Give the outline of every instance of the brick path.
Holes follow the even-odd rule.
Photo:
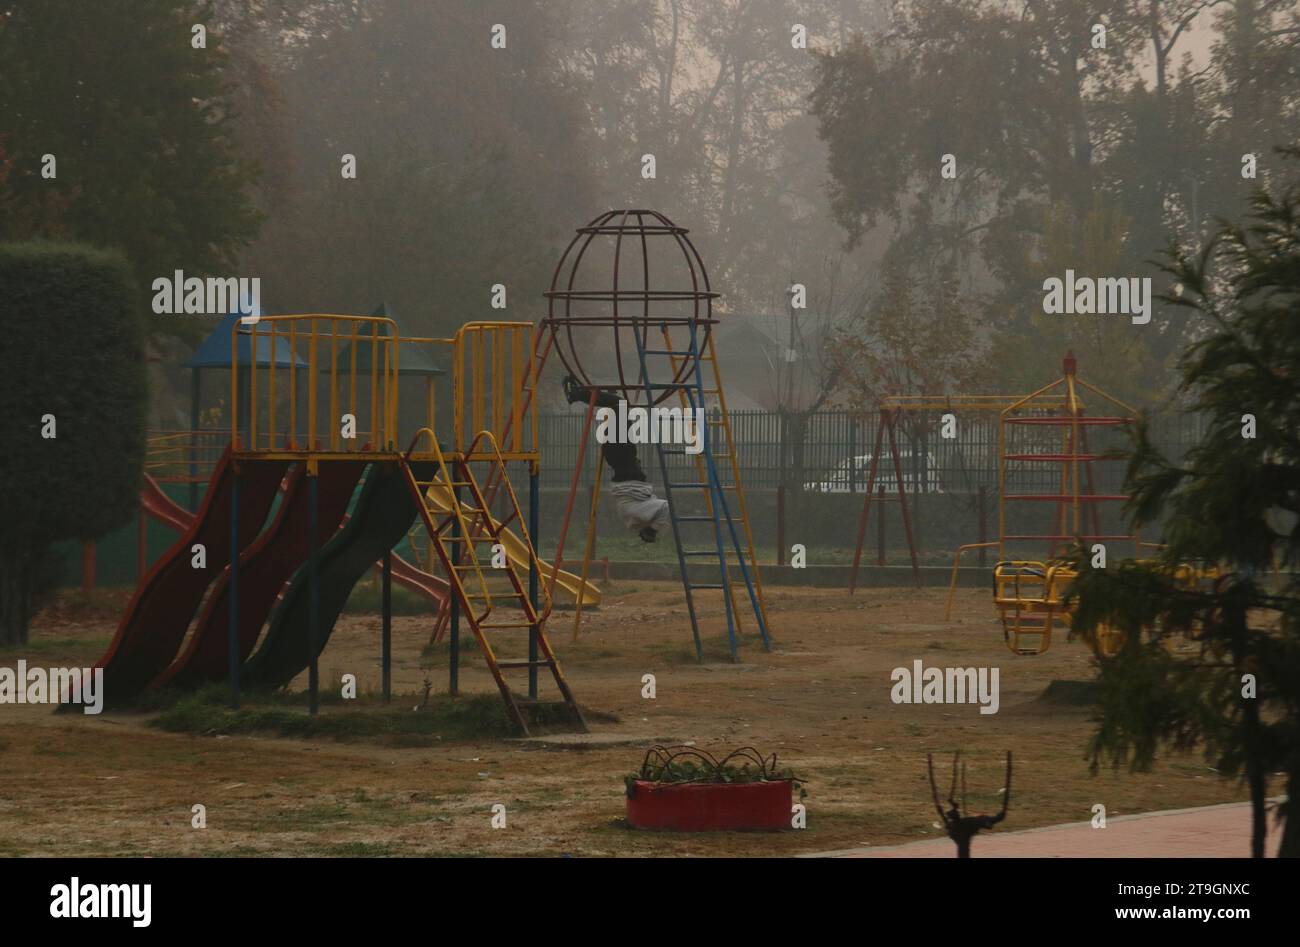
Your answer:
[[[998,831],[977,835],[972,845],[972,857],[1248,857],[1251,819],[1249,803],[1231,804],[1121,816],[1108,819],[1105,829],[1094,829],[1089,822],[1066,824],[1014,832]],[[955,857],[955,845],[945,837],[896,846],[868,847],[821,853],[810,857],[839,857],[862,858],[878,857],[937,858]],[[1271,856],[1276,852],[1277,834],[1270,811],[1266,852]]]

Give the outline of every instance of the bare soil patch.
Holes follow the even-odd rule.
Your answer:
[[[1106,804],[1108,816],[1236,801],[1246,796],[1195,756],[1166,760],[1149,774],[1089,773],[1083,750],[1093,726],[1079,688],[1052,681],[1087,682],[1094,674],[1092,655],[1083,644],[1058,641],[1047,655],[1020,658],[1005,650],[986,590],[960,590],[953,623],[944,622],[942,591],[770,589],[767,596],[775,650],[764,654],[752,627],[746,627],[739,665],[727,662],[720,603],[707,602],[708,659],[696,664],[682,591],[676,584],[620,582],[608,589],[603,607],[586,615],[580,641],[571,641],[572,612],[556,612],[550,632],[566,674],[581,704],[608,716],[590,740],[433,739],[429,746],[401,747],[363,740],[293,739],[263,735],[205,736],[164,732],[149,725],[151,714],[55,715],[46,707],[0,705],[0,855],[202,855],[215,854],[408,855],[771,855],[894,844],[941,835],[929,799],[924,756],[962,750],[968,760],[972,807],[996,808],[1005,749],[1016,752],[1015,789],[1007,829],[1087,820],[1095,803]],[[623,781],[651,742],[688,742],[715,751],[752,743],[807,780],[808,829],[777,834],[674,835],[637,832],[624,827]],[[976,705],[896,705],[890,701],[891,671],[918,659],[927,666],[1000,667],[1001,707],[996,715],[981,715]],[[39,616],[29,648],[0,654],[0,663],[89,664],[100,654],[115,626],[114,614],[64,606]],[[357,712],[376,701],[380,683],[378,615],[342,618],[320,663],[323,685],[335,690],[344,672],[358,676],[361,708],[326,705],[323,714]],[[435,694],[446,690],[446,649],[425,650],[432,619],[414,615],[394,619],[394,708],[415,707],[429,678]],[[464,693],[495,693],[479,656],[470,651],[460,679]],[[507,829],[491,829],[491,806],[507,806]],[[191,829],[191,806],[206,806],[207,829]],[[642,699],[642,676],[656,675],[657,699]]]

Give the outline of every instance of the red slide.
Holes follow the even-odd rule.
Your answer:
[[[200,508],[179,540],[154,564],[138,586],[123,615],[111,644],[94,667],[103,669],[106,703],[116,706],[128,703],[162,672],[175,657],[205,592],[229,562],[233,482],[231,455],[228,447],[218,462]],[[241,541],[253,542],[264,523],[288,464],[284,462],[252,464],[239,478],[239,532]],[[205,568],[193,568],[194,544],[204,546]]]
[[[239,638],[241,663],[251,654],[263,625],[283,585],[307,557],[307,490],[302,485],[303,477],[297,469],[285,479],[285,497],[270,527],[241,554],[239,598],[240,619]],[[197,628],[180,657],[152,681],[152,686],[175,684],[187,687],[223,678],[228,674],[229,608],[228,569],[223,572],[200,617]],[[346,508],[365,464],[322,464],[318,487],[319,523],[322,545],[346,518]],[[399,584],[428,598],[441,612],[448,601],[449,587],[445,579],[425,572],[393,552],[392,575]],[[144,510],[160,522],[183,533],[190,529],[195,516],[168,497],[157,482],[146,475],[140,499]]]
[[[282,588],[309,556],[309,491],[306,486],[305,466],[298,465],[285,480],[282,501],[270,526],[240,555],[240,577],[238,593],[239,625],[239,658],[241,665],[254,648],[263,625]],[[177,660],[150,684],[155,687],[173,684],[188,688],[227,677],[229,665],[229,569],[225,570],[209,595],[192,636]],[[333,535],[344,517],[366,461],[323,463],[318,476],[318,530],[322,544]]]
[[[176,502],[164,492],[159,484],[150,475],[144,474],[144,485],[140,492],[141,507],[151,516],[178,532],[184,533],[193,522],[194,515]]]
[[[423,571],[397,554],[392,552],[392,577],[400,584],[411,590],[427,597],[441,606],[446,600],[449,593],[449,586],[445,579]],[[377,567],[382,569],[382,563],[378,563]]]

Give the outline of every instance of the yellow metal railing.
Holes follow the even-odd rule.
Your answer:
[[[210,429],[194,431],[152,431],[147,434],[144,469],[155,481],[178,483],[206,483],[210,478],[211,472],[230,439],[230,431]]]
[[[399,352],[396,325],[390,318],[319,314],[265,317],[249,325],[232,326],[231,415],[233,440],[241,451],[310,451],[352,452],[368,448],[373,451],[394,450],[397,443],[397,385]],[[241,362],[239,358],[240,335],[247,337],[249,356]],[[366,346],[367,370],[358,366],[362,346]],[[343,406],[353,429],[345,432]],[[363,418],[369,422],[368,430],[362,427]],[[359,397],[368,392],[366,405]],[[324,420],[320,411],[327,405]]]
[[[453,443],[457,451],[466,452],[480,433],[486,431],[492,434],[495,449],[507,457],[536,453],[538,440],[537,387],[539,366],[534,353],[533,324],[525,322],[472,322],[462,326],[452,341],[453,395]]]
[[[451,442],[440,445],[447,453],[470,454],[478,450],[480,432],[488,431],[506,460],[537,459],[538,450],[537,382],[538,370],[531,322],[470,322],[450,338],[400,337],[395,322],[388,317],[308,314],[264,317],[254,323],[232,327],[231,438],[242,453],[397,452],[408,430],[439,430],[434,378],[426,376],[423,402],[407,412],[405,430],[399,410],[399,382],[404,354],[420,348],[437,364],[448,364],[452,396]],[[242,359],[239,355],[240,341],[247,345]]]

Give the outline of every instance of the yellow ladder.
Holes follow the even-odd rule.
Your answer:
[[[467,620],[514,723],[525,736],[529,735],[528,723],[515,694],[505,680],[503,670],[547,667],[579,730],[587,732],[587,724],[573,696],[544,630],[552,606],[544,583],[539,583],[544,600],[540,611],[534,607],[525,589],[529,567],[543,572],[495,439],[489,431],[481,431],[465,453],[488,465],[490,473],[505,490],[508,501],[507,514],[499,522],[492,517],[487,500],[467,461],[457,460],[450,469],[431,429],[418,431],[402,462],[409,488],[416,499],[421,522],[462,613]],[[487,636],[489,632],[526,632],[534,630],[538,656],[519,660],[500,660]],[[502,567],[492,568],[492,548],[501,543],[501,533],[515,522],[530,555],[522,579],[515,563],[506,555]],[[423,435],[431,441],[436,464],[435,480],[421,480],[408,458]],[[434,499],[439,487],[447,490],[455,499],[443,506]],[[517,610],[523,616],[501,615],[503,609]],[[489,583],[488,575],[504,578],[506,583]],[[460,490],[467,491],[464,503],[458,499]]]

